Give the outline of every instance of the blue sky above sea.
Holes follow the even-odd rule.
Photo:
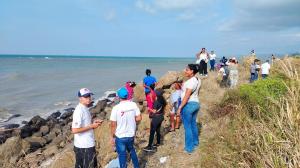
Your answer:
[[[220,0],[129,0],[125,1],[107,0],[28,0],[24,1],[14,0],[0,0],[0,54],[50,55],[130,56],[151,57],[193,57],[203,46],[210,50],[215,50],[218,55],[234,56],[248,54],[253,49],[259,54],[283,54],[300,52],[300,0],[230,0],[226,1]]]

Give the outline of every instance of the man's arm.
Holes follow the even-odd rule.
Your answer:
[[[142,116],[140,115],[139,115],[135,117],[135,121],[138,122],[142,120]]]
[[[99,122],[94,122],[94,123],[89,125],[85,127],[77,128],[72,128],[72,132],[73,134],[80,133],[87,131],[91,129],[94,129],[101,125],[101,123]]]

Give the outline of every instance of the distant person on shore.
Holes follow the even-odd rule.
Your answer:
[[[116,150],[118,154],[119,162],[121,168],[127,168],[127,152],[129,152],[134,166],[134,168],[139,168],[139,163],[137,155],[134,146],[134,139],[136,128],[136,122],[141,121],[142,119],[140,111],[138,107],[133,101],[127,100],[128,92],[126,88],[122,88],[117,91],[118,96],[121,100],[119,104],[113,107],[110,118],[111,123],[110,128],[111,126],[111,143],[116,146]]]
[[[259,60],[257,59],[256,58],[252,64],[251,63],[250,70],[251,75],[250,78],[250,83],[254,82],[254,81],[258,80],[258,76],[260,68],[259,64]]]
[[[222,87],[227,87],[228,74],[229,74],[227,66],[225,66],[222,62],[221,67],[218,72],[218,76],[221,75],[222,77],[222,79],[220,85]]]
[[[205,48],[202,48],[199,54],[198,55],[199,61],[200,59],[199,68],[199,74],[202,76],[207,76],[207,65],[209,58],[208,53],[207,53]]]
[[[76,162],[75,164],[75,168],[96,168],[97,166],[96,152],[95,148],[94,129],[101,125],[102,121],[103,120],[94,120],[93,124],[92,122],[92,118],[90,112],[88,108],[90,105],[92,101],[91,97],[93,94],[91,91],[86,88],[83,88],[78,91],[79,103],[76,107],[75,110],[73,114],[72,129],[72,133],[74,134],[74,149]]]
[[[172,108],[170,112],[170,132],[175,131],[175,129],[179,129],[180,123],[180,114],[177,113],[178,107],[180,106],[181,102],[181,88],[182,82],[178,81],[173,84],[173,85],[175,89],[175,92],[172,93],[170,97],[170,100]]]
[[[228,60],[224,55],[220,61],[222,64],[226,65],[226,64]]]
[[[185,131],[185,151],[189,154],[193,152],[195,148],[199,145],[199,135],[197,123],[196,121],[198,112],[200,108],[199,99],[198,94],[201,83],[200,79],[199,79],[195,76],[198,71],[197,65],[193,64],[188,64],[188,65],[185,70],[185,76],[189,79],[183,84],[182,88],[181,99],[182,102],[177,111],[178,115],[180,113],[181,115]]]
[[[153,110],[152,108],[149,115],[151,119],[150,133],[148,145],[142,150],[150,152],[155,150],[154,148],[158,147],[160,145],[161,139],[160,128],[161,130],[161,125],[164,119],[164,110],[166,103],[162,95],[163,93],[163,91],[161,90],[157,90],[156,93],[156,99],[153,106]],[[156,133],[156,142],[153,146],[153,142],[155,133]]]
[[[250,56],[254,56],[255,58],[256,54],[254,49],[252,49],[250,54],[252,55]]]
[[[210,56],[209,54],[210,66],[210,71],[215,71],[215,63],[216,55],[214,51],[211,51]]]
[[[275,63],[276,58],[274,54],[271,55],[272,65]]]
[[[233,57],[233,58],[229,60],[228,71],[229,69],[229,87],[231,88],[235,88],[237,86],[238,80],[238,65],[237,61],[235,57]]]
[[[150,105],[151,107],[151,93],[150,95],[151,90],[150,86],[154,84],[154,88],[156,85],[156,78],[152,76],[151,75],[151,71],[150,69],[146,69],[146,77],[144,77],[143,82],[143,84],[145,92],[147,104],[148,109]]]
[[[129,82],[126,82],[125,87],[127,89],[128,93],[128,95],[127,99],[132,101],[134,93],[134,88],[136,85],[136,83],[131,81],[127,81]]]
[[[261,65],[261,69],[262,71],[261,70],[262,79],[266,79],[269,75],[270,67],[269,60],[265,60],[267,61]]]

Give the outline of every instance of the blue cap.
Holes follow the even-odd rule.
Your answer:
[[[126,88],[123,87],[121,88],[117,91],[118,97],[122,99],[126,99],[128,95],[128,92]]]

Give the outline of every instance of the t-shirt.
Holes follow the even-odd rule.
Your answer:
[[[266,62],[261,65],[262,73],[263,74],[269,74],[270,66],[270,64]]]
[[[133,88],[131,87],[130,87],[129,83],[126,83],[125,88],[126,86],[126,89],[128,92],[127,100],[132,100],[134,92]]]
[[[255,64],[251,64],[250,69],[251,74],[252,73],[256,73],[256,65]]]
[[[188,101],[189,102],[199,102],[198,95],[198,93],[201,83],[200,79],[197,79],[195,76],[191,78],[185,82],[184,83],[182,88],[181,99],[182,101],[184,97],[186,92],[186,89],[191,89],[192,91],[192,93]]]
[[[147,76],[143,79],[143,83],[147,86],[151,86],[150,85],[156,82],[156,78],[152,76]],[[150,89],[146,88],[145,89],[145,93],[149,93],[150,91]]]
[[[170,99],[172,106],[173,104],[172,113],[175,113],[177,111],[179,104],[180,106],[179,99],[181,102],[181,90],[177,90],[171,94]]]
[[[90,113],[87,107],[79,103],[76,107],[73,114],[72,128],[80,128],[85,127],[91,124],[92,122],[91,114]],[[95,145],[94,133],[93,129],[90,129],[90,130],[83,132],[74,134],[74,146],[78,148],[87,148],[94,147]]]
[[[210,60],[215,60],[216,58],[216,54],[210,54]]]
[[[117,126],[115,134],[118,138],[130,137],[134,137],[136,129],[136,124],[135,117],[140,115],[140,111],[138,107],[134,102],[127,100],[123,101],[122,101],[117,105],[113,107],[110,118],[111,121],[115,121],[117,122]]]
[[[201,60],[205,60],[203,61],[207,60],[207,53],[201,53],[199,57],[200,59]]]

